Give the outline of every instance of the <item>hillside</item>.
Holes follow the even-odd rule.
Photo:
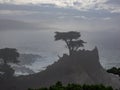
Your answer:
[[[117,76],[113,76],[113,75],[107,73],[102,67],[99,62],[99,60],[98,51],[96,47],[95,49],[91,51],[87,51],[83,50],[75,53],[73,55],[69,56],[65,54],[61,57],[59,61],[54,63],[53,65],[48,66],[46,70],[43,71],[36,74],[34,74],[26,76],[21,76],[17,78],[8,80],[2,82],[0,88],[2,88],[2,90],[9,90],[6,88],[12,88],[12,90],[27,90],[27,88],[38,88],[42,86],[47,86],[55,84],[58,80],[59,81],[63,82],[63,84],[73,83],[80,84],[101,84],[111,86],[114,88],[120,88],[120,82]],[[11,82],[13,83],[10,83]]]

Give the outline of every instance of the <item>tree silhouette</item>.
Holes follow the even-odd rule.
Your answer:
[[[6,64],[10,62],[12,63],[16,63],[20,62],[16,59],[19,57],[19,52],[18,54],[17,49],[11,48],[2,48],[4,49],[0,49],[0,57],[4,62],[4,64]]]
[[[105,86],[101,84],[96,85],[98,84],[94,85],[87,85],[85,84],[83,85],[71,83],[66,85],[62,85],[62,83],[60,82],[58,83],[54,84],[56,85],[52,85],[49,87],[43,87],[45,88],[42,87],[37,89],[33,89],[29,88],[28,90],[112,90],[114,89],[110,86]]]
[[[107,70],[108,73],[112,73],[118,75],[119,75],[120,78],[120,68],[113,67]]]
[[[65,41],[66,45],[66,46],[69,50],[69,53],[70,55],[74,52],[78,51],[80,47],[83,47],[85,42],[79,38],[81,37],[80,32],[75,31],[71,31],[69,32],[55,32],[56,35],[53,37],[55,37],[55,41],[60,40],[61,40]]]
[[[17,49],[11,48],[2,48],[4,49],[0,49],[0,59],[4,60],[3,61],[3,64],[0,65],[0,71],[4,73],[5,74],[1,75],[0,76],[2,79],[7,79],[13,77],[14,71],[12,67],[11,69],[11,66],[7,63],[16,63],[20,62],[16,59],[19,57],[19,52],[18,54]]]

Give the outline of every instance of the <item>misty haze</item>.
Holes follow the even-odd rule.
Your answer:
[[[78,84],[96,84],[111,85],[114,89],[119,88],[120,82],[119,78],[120,74],[119,67],[120,69],[120,27],[120,8],[119,6],[120,2],[116,0],[115,1],[109,0],[78,0],[74,1],[74,0],[70,1],[70,0],[66,1],[62,0],[61,1],[57,0],[54,1],[50,0],[43,0],[39,1],[37,0],[31,1],[25,0],[27,1],[19,0],[0,0],[0,66],[0,79],[1,79],[0,83],[4,80],[3,86],[0,86],[0,89],[5,90],[9,90],[6,88],[4,88],[5,82],[9,83],[10,81],[14,80],[18,83],[13,90],[25,90],[26,88],[38,88],[44,86],[52,85],[60,79],[65,86],[68,82]],[[86,42],[83,47],[78,45],[79,50],[73,50],[73,54],[70,55],[70,47],[71,41],[73,43],[78,40],[79,37],[70,39],[70,41],[68,36],[62,38],[62,34],[68,35],[66,34],[70,32],[75,32],[80,33],[80,39]],[[20,54],[18,58],[19,63],[11,62],[4,64],[5,62],[4,58],[7,58],[3,54],[4,50],[8,51],[14,49]],[[8,80],[2,71],[2,66],[6,70],[14,72],[12,77],[15,77],[15,79],[9,79],[9,75]],[[61,37],[59,41],[56,41],[55,35],[57,36],[56,32],[60,33]],[[34,80],[34,82],[27,85],[18,85],[23,82],[27,83]],[[111,74],[112,69],[118,69],[118,73],[115,73]],[[71,66],[73,57],[73,66]],[[89,63],[88,64],[89,60],[94,60]],[[39,77],[38,81],[34,76],[35,77]],[[96,62],[98,66],[94,66]],[[55,73],[56,77],[54,77],[53,73]],[[80,82],[80,78],[84,78]],[[102,78],[100,81],[98,77]],[[67,38],[69,42],[67,44]],[[85,60],[86,64],[83,64]],[[58,69],[59,73],[56,73]],[[115,77],[114,74],[118,74]],[[95,74],[95,80],[93,78]],[[27,75],[30,79],[27,79]],[[34,86],[29,87],[32,84]],[[93,68],[96,67],[96,70]],[[107,73],[110,72],[110,75]],[[60,72],[61,78],[59,75]],[[90,67],[93,65],[94,67]],[[40,83],[36,83],[40,81]],[[112,82],[109,84],[107,83]],[[31,89],[29,90],[35,90]]]
[[[38,31],[39,30],[28,31],[30,30],[24,30],[20,31],[20,30],[13,31],[9,30],[11,31],[1,31],[0,36],[0,43],[1,43],[0,47],[2,48],[9,47],[13,48],[17,48],[21,54],[32,54],[39,55],[42,57],[38,59],[40,60],[35,60],[36,64],[36,65],[34,63],[32,68],[31,66],[32,71],[33,70],[35,70],[34,68],[38,69],[37,70],[41,70],[41,68],[44,67],[46,67],[46,65],[52,64],[53,62],[57,60],[58,56],[58,55],[62,56],[62,53],[68,53],[68,50],[65,48],[64,43],[65,42],[55,42],[54,39],[54,32],[56,31],[50,30],[45,30],[47,31],[42,30]],[[115,32],[85,32],[81,31],[82,37],[87,43],[84,48],[86,48],[90,50],[94,48],[96,46],[98,47],[100,56],[100,61],[104,68],[110,68],[114,66],[119,67],[120,63],[119,56],[120,58],[119,52],[120,54],[119,46],[120,42],[116,40],[120,37],[119,33]],[[40,65],[38,66],[37,64],[39,64],[36,62],[39,62]],[[46,64],[43,66],[44,61]],[[42,65],[42,67],[40,66]],[[109,36],[106,36],[107,35]],[[111,56],[112,55],[114,56]]]

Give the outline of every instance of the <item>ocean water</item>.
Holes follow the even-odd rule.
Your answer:
[[[44,69],[47,66],[53,63],[58,60],[58,55],[61,56],[62,56],[63,53],[68,53],[68,51],[65,47],[65,43],[62,41],[54,41],[54,30],[40,30],[42,31],[34,30],[30,30],[32,31],[26,30],[12,30],[8,31],[0,31],[0,48],[4,48],[6,47],[13,48],[17,48],[20,53],[26,53],[37,54],[41,56],[43,60],[39,59],[41,60],[37,59],[31,66],[28,65],[25,67],[29,68],[34,71],[37,72]],[[84,49],[88,49],[91,50],[96,46],[98,47],[99,53],[100,62],[102,66],[106,69],[110,68],[114,66],[116,67],[120,67],[120,42],[119,37],[120,39],[120,34],[117,32],[110,32],[106,31],[100,32],[88,32],[80,31],[81,33],[81,39],[82,39],[87,42],[85,45]],[[18,72],[19,74],[21,73],[19,72]]]

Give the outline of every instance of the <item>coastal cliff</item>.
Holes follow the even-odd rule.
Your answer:
[[[7,88],[13,88],[11,89],[14,90],[26,90],[29,88],[38,88],[42,86],[49,86],[56,83],[57,81],[61,81],[64,84],[72,83],[81,84],[102,84],[107,86],[111,86],[114,88],[120,88],[120,82],[117,76],[116,76],[109,74],[104,70],[99,61],[99,58],[98,49],[95,47],[92,51],[88,50],[80,50],[76,52],[75,52],[71,55],[64,54],[62,58],[61,56],[58,61],[51,65],[47,67],[47,69],[43,71],[36,74],[34,74],[26,76],[20,76],[14,79],[9,80],[1,82],[2,87],[0,85],[0,88],[3,88],[2,90],[8,90]],[[7,81],[7,85],[6,83]],[[6,88],[4,87],[8,87]],[[11,82],[13,83],[10,83]]]

